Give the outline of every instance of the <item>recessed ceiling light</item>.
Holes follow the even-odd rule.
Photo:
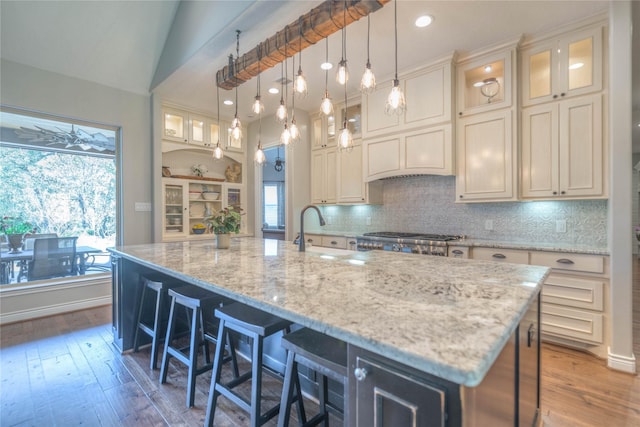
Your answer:
[[[576,62],[578,63],[571,64],[569,67],[570,70],[573,70],[578,69],[584,66],[584,63],[580,62]]]
[[[491,65],[487,65],[486,67],[485,65],[484,71],[488,73],[492,71],[492,67]]]
[[[229,105],[227,106],[233,105],[233,101],[228,99],[223,101],[224,105]]]
[[[329,70],[333,68],[333,64],[329,62],[324,62],[326,63],[322,63],[320,67],[321,67],[322,70]]]
[[[433,21],[433,17],[429,15],[424,15],[416,19],[415,23],[416,27],[422,28],[427,26],[431,24]]]
[[[273,87],[268,90],[268,92],[271,94],[277,94],[279,93],[279,89],[275,87]]]

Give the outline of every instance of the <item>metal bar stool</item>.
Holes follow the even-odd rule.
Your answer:
[[[283,337],[281,344],[288,352],[284,383],[280,405],[281,409],[278,421],[278,427],[285,427],[289,425],[290,409],[291,405],[297,397],[299,406],[303,406],[301,396],[294,396],[294,383],[298,378],[298,363],[315,371],[318,375],[319,413],[307,421],[303,409],[298,411],[301,415],[299,425],[303,427],[310,427],[323,423],[325,427],[329,425],[329,414],[333,413],[341,416],[345,420],[343,411],[328,401],[328,389],[327,378],[333,379],[344,385],[344,408],[348,408],[347,363],[347,347],[345,342],[306,328],[302,328]]]
[[[262,377],[263,369],[269,373],[269,368],[264,367],[262,362],[263,352],[263,339],[280,331],[288,332],[292,322],[240,303],[235,303],[215,310],[215,315],[220,321],[218,332],[218,342],[229,331],[233,331],[251,339],[252,352],[251,363],[251,370],[226,383],[222,382],[221,376],[222,368],[223,348],[217,347],[215,356],[206,417],[205,426],[213,427],[217,400],[221,394],[250,414],[251,421],[250,426],[259,427],[278,414],[280,405],[279,403],[265,412],[261,412],[262,388]],[[233,390],[237,386],[251,379],[251,401],[247,400]]]
[[[136,322],[137,326],[134,336],[134,352],[138,352],[140,344],[141,331],[150,336],[152,340],[151,345],[150,368],[153,370],[157,369],[157,357],[160,344],[164,339],[166,334],[167,316],[168,312],[167,307],[167,293],[170,288],[180,287],[182,283],[168,282],[166,278],[158,276],[142,276],[140,280],[142,287],[141,297],[139,302]],[[154,316],[152,322],[147,319],[143,319],[145,310],[149,304],[147,293],[153,290],[156,294],[154,305]]]
[[[201,287],[191,285],[187,285],[176,289],[169,289],[168,294],[172,298],[160,376],[160,384],[166,383],[169,361],[173,357],[188,367],[188,378],[186,404],[188,408],[194,405],[196,380],[197,376],[212,369],[209,347],[208,342],[214,342],[224,353],[225,345],[218,345],[220,341],[205,338],[205,327],[214,327],[217,323],[213,317],[213,312],[216,307],[228,302],[226,299]],[[176,332],[176,311],[179,305],[191,311],[190,336],[188,345],[179,347],[181,341],[175,339],[180,337]],[[223,358],[223,362],[232,359],[236,370],[235,350],[229,341],[229,356]],[[205,363],[198,367],[198,353],[201,346]],[[213,331],[211,336],[217,336]]]

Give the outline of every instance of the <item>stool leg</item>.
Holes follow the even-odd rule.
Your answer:
[[[192,309],[192,314],[190,340],[190,351],[189,356],[190,360],[188,372],[187,399],[187,407],[191,407],[194,406],[196,380],[197,364],[198,355],[200,343],[199,340],[199,336],[202,330],[198,326],[201,311],[199,307]]]
[[[324,427],[329,427],[329,416],[326,404],[328,400],[328,382],[326,376],[320,374],[319,387],[319,405],[320,413],[322,417]]]
[[[138,306],[138,310],[136,322],[136,327],[134,337],[134,352],[138,352],[139,350],[140,323],[142,319],[142,316],[145,298],[147,288],[146,283],[142,282],[142,289],[140,301]]]
[[[293,389],[292,378],[297,375],[297,364],[295,361],[295,356],[293,352],[289,351],[287,357],[283,387],[282,392],[278,422],[278,427],[288,427],[291,410],[291,405],[293,397]],[[307,421],[300,419],[300,423]],[[299,414],[300,416],[300,409]]]
[[[162,384],[166,383],[166,379],[168,371],[168,367],[170,356],[168,349],[169,345],[173,338],[174,332],[175,322],[174,315],[176,299],[172,297],[170,312],[168,323],[167,331],[164,348],[161,370],[160,375],[160,383]]]
[[[228,334],[229,332],[225,330],[225,321],[221,318],[219,325],[217,343],[215,352],[213,368],[210,389],[208,399],[207,409],[205,422],[205,426],[209,427],[213,427],[213,423],[215,415],[216,405],[219,394],[216,387],[220,380],[224,354],[224,347],[226,346],[220,344],[224,342],[225,332]],[[235,353],[234,349],[231,350]]]
[[[157,369],[157,358],[158,350],[161,339],[160,340],[162,317],[163,308],[164,300],[164,295],[165,291],[162,289],[157,292],[156,301],[156,306],[154,322],[154,333],[152,339],[151,355],[150,368],[153,370]]]
[[[237,358],[235,350],[235,346],[233,338],[230,332],[231,331],[227,331],[227,342],[232,363],[232,367],[234,376],[234,379],[238,378],[240,374],[239,373]]]
[[[263,340],[261,336],[255,336],[254,334],[253,338],[252,371],[251,410],[251,426],[255,427],[259,426],[261,402],[262,370],[262,360]]]

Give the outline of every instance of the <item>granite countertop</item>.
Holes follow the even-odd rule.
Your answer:
[[[480,383],[540,290],[550,270],[544,267],[489,262],[378,251],[323,254],[320,247],[300,253],[291,242],[250,238],[233,238],[230,250],[216,250],[213,240],[206,240],[125,246],[109,250],[126,258],[285,318],[409,366],[459,384],[472,387]]]
[[[609,250],[606,248],[601,248],[580,244],[554,243],[535,243],[519,242],[499,241],[480,239],[467,238],[453,242],[449,242],[451,246],[484,247],[493,248],[526,250],[549,251],[567,253],[575,253],[599,255],[609,255]]]

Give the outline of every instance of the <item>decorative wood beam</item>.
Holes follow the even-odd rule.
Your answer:
[[[234,60],[231,54],[229,58],[229,64],[216,72],[216,84],[221,88],[229,90],[245,82],[258,75],[258,70],[263,71],[273,67],[288,58],[334,33],[346,26],[378,10],[392,0],[346,0],[346,17],[344,13],[345,7],[345,0],[327,0],[300,17],[297,21],[291,23],[248,52]]]

